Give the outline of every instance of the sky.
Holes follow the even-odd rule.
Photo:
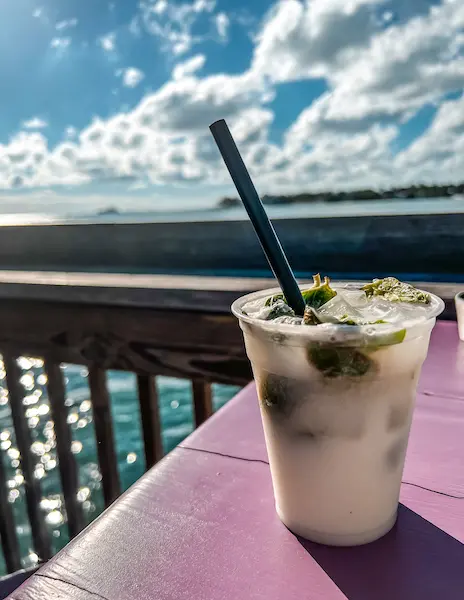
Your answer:
[[[464,180],[464,2],[460,0],[207,0],[1,0],[0,9],[0,213],[86,214],[112,206],[124,211],[171,210],[212,206],[223,196],[236,194],[207,126],[217,119],[226,118],[260,193],[274,194],[307,191],[371,188],[379,189],[416,183],[454,183]]]

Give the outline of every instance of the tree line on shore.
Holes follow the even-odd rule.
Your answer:
[[[369,189],[364,189],[352,191],[330,192],[317,192],[311,193],[307,192],[290,195],[265,195],[261,198],[264,204],[290,204],[324,202],[361,201],[392,199],[421,199],[447,197],[464,194],[464,183],[459,184],[445,185],[417,185],[408,187],[394,188],[384,191]],[[218,204],[218,208],[228,208],[240,205],[240,199],[233,197],[223,197]]]

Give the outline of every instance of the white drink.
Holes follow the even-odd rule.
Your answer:
[[[239,317],[257,386],[278,515],[292,532],[317,542],[332,545],[356,545],[371,542],[388,532],[395,524],[402,473],[420,369],[425,358],[436,314],[442,310],[441,300],[433,297],[434,304],[415,321],[410,319],[400,337],[389,326],[355,327],[335,325],[297,326],[250,318],[240,310],[248,301],[271,296],[272,290],[241,298],[233,306],[234,313]]]

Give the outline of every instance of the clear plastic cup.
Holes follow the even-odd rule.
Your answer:
[[[412,312],[406,322],[394,325],[354,326],[341,325],[295,326],[250,318],[241,310],[245,303],[275,294],[278,289],[250,293],[234,302],[232,310],[239,320],[256,381],[278,516],[291,531],[315,542],[339,546],[359,545],[374,541],[388,532],[396,521],[400,487],[420,370],[427,353],[431,331],[444,306],[440,298],[433,296],[425,317],[423,310],[417,319]]]
[[[457,314],[458,331],[459,337],[461,341],[464,341],[464,292],[460,292],[455,296],[456,316]]]

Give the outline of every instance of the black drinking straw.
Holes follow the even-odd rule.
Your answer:
[[[210,129],[238,192],[252,223],[271,268],[283,292],[287,302],[297,315],[303,315],[305,307],[304,301],[296,280],[274,229],[270,222],[241,156],[225,120],[221,119],[210,125]]]

